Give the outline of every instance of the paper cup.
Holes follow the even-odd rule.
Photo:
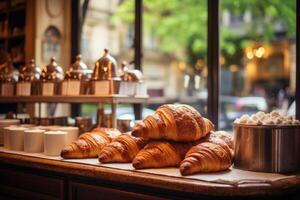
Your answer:
[[[20,120],[16,119],[0,119],[0,144],[1,146],[4,142],[4,134],[5,130],[3,128],[7,127],[11,125],[16,125],[20,124]]]
[[[61,151],[67,144],[67,132],[63,131],[46,131],[44,135],[44,151],[45,155],[52,156],[59,156],[61,152]]]
[[[9,129],[9,142],[10,146],[9,146],[11,150],[22,151],[24,150],[24,131],[28,129],[27,128],[21,127],[13,127]]]
[[[61,127],[57,130],[67,132],[67,145],[71,144],[74,141],[78,139],[79,135],[79,129],[78,127],[74,127],[68,126],[70,127],[64,126],[66,127]]]
[[[44,135],[45,131],[44,130],[36,129],[30,129],[24,131],[24,151],[30,153],[36,153],[43,152],[44,150]]]

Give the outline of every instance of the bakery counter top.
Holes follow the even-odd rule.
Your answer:
[[[140,193],[144,193],[161,197],[173,198],[175,197],[179,198],[212,197],[233,197],[250,196],[254,197],[261,196],[267,196],[298,195],[296,190],[300,190],[300,174],[284,175],[258,173],[248,172],[242,172],[233,168],[229,172],[225,172],[217,174],[209,174],[198,177],[194,176],[190,177],[182,177],[167,171],[158,173],[150,170],[144,171],[127,169],[125,164],[118,169],[118,167],[102,165],[97,165],[96,159],[89,159],[90,161],[86,163],[84,161],[78,162],[71,162],[58,159],[49,159],[0,151],[0,169],[5,170],[16,169],[17,172],[22,172],[23,169],[32,173],[36,173],[48,176],[50,174],[58,177],[62,177],[64,181],[82,180],[85,182],[91,183],[111,188],[117,188],[123,191],[134,191]],[[234,181],[229,181],[232,175]],[[5,176],[2,172],[0,176]],[[1,177],[2,183],[3,185],[3,177]],[[241,176],[240,180],[237,179]],[[228,173],[232,173],[230,176]],[[95,162],[96,164],[90,163]]]

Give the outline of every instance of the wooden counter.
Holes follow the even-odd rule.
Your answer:
[[[121,170],[89,165],[37,158],[7,153],[0,152],[0,199],[5,198],[13,198],[17,197],[35,199],[120,199],[184,199],[199,198],[203,199],[210,198],[217,199],[222,198],[238,198],[244,196],[252,197],[256,199],[259,197],[269,197],[273,199],[276,197],[281,197],[298,198],[300,189],[300,175],[289,179],[275,181],[271,183],[239,184],[235,185],[211,183],[202,181],[171,177]]]

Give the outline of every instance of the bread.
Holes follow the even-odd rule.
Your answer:
[[[231,136],[227,133],[223,131],[217,132],[211,134],[207,139],[192,147],[186,154],[185,159],[181,162],[180,167],[180,171],[182,175],[188,175],[200,172],[215,172],[222,171],[228,169],[232,165],[233,159],[233,149],[230,147],[233,147],[233,141]]]
[[[214,126],[207,118],[202,117],[200,113],[190,106],[184,104],[180,104],[176,105],[166,104],[167,105],[160,106],[153,115],[148,116],[141,122],[137,124],[133,130],[132,135],[139,137],[157,139],[166,139],[175,141],[186,142],[195,141],[206,136],[212,129],[213,131]]]
[[[104,147],[106,145],[111,142],[113,138],[115,138],[117,134],[122,134],[116,129],[111,129],[103,128],[101,129],[100,129],[96,132],[90,132],[82,134],[79,138],[79,139],[73,142],[62,150],[61,153],[61,157],[66,158],[72,159],[73,158],[96,158],[101,151]]]
[[[170,141],[151,141],[137,154],[132,163],[132,164],[135,169],[154,168],[158,168],[175,166],[179,166],[180,163],[184,157],[189,148],[192,146],[192,143],[181,143]]]
[[[142,138],[135,137],[130,134],[126,133],[128,134],[124,134],[120,135],[107,145],[106,145],[100,153],[98,158],[101,163],[114,163],[116,162],[121,163],[132,162],[132,161],[139,151],[145,146],[146,142],[146,140]]]

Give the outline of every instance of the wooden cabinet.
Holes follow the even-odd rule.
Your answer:
[[[51,200],[60,199],[64,199],[65,195],[64,191],[65,181],[63,178],[40,175],[12,170],[2,168],[0,171],[0,199],[47,199]]]
[[[154,196],[155,194],[151,195],[141,194],[142,193],[131,192],[115,189],[110,188],[96,185],[93,185],[76,182],[71,182],[69,185],[69,197],[70,199],[79,200],[89,199],[98,200],[109,200],[113,199],[132,200],[165,200],[168,198],[165,198]]]

